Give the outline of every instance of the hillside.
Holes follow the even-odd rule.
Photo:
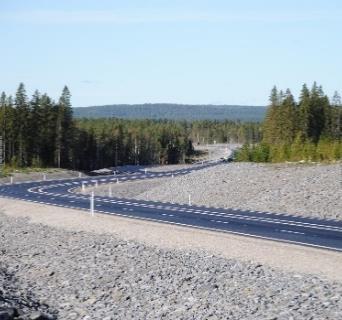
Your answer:
[[[84,117],[91,118],[113,117],[129,119],[160,119],[183,120],[223,120],[260,121],[264,118],[266,107],[262,106],[247,106],[225,105],[194,105],[172,104],[165,103],[161,104],[134,104],[130,105],[126,104],[109,105],[99,106],[83,107],[73,108],[75,117],[80,118]]]

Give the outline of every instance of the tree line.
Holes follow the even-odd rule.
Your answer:
[[[262,127],[262,136],[261,143],[257,144],[245,144],[238,154],[238,159],[242,161],[270,162],[293,161],[330,161],[337,160],[342,158],[342,133],[341,129],[342,111],[341,95],[336,91],[331,99],[324,93],[322,87],[317,85],[315,82],[310,90],[306,84],[303,85],[298,103],[296,102],[289,88],[284,92],[274,87],[271,92],[270,99],[270,104],[265,117]]]
[[[266,110],[266,106],[249,106],[227,105],[191,105],[167,103],[147,103],[143,104],[121,104],[85,107],[80,107],[74,108],[74,114],[76,118],[98,118],[115,117],[125,119],[156,119],[154,120],[164,119],[180,121],[192,121],[217,120],[222,121],[222,119],[239,120],[246,122],[260,122],[264,118]]]
[[[74,119],[70,91],[65,86],[57,102],[36,90],[30,99],[27,95],[24,84],[21,83],[14,97],[3,92],[0,98],[0,130],[3,140],[3,154],[6,165],[14,167],[57,167],[81,170],[92,170],[100,168],[129,164],[170,164],[183,163],[189,161],[194,152],[194,144],[229,142],[233,143],[258,142],[261,137],[260,124],[252,122],[247,123],[236,121],[196,121],[192,122],[165,120],[128,120],[113,118],[89,119]]]

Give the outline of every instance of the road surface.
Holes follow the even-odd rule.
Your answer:
[[[338,251],[342,251],[342,221],[328,220],[322,220],[314,218],[307,218],[278,213],[230,209],[211,208],[201,206],[187,205],[127,199],[112,197],[94,196],[94,213],[115,215],[177,225],[242,235],[297,244]],[[83,186],[92,186],[96,184],[121,183],[127,181],[177,176],[187,174],[193,171],[216,165],[227,165],[227,171],[229,165],[216,161],[207,161],[194,165],[190,168],[173,171],[159,172],[155,173],[142,170],[136,172],[126,173],[116,175],[47,181],[31,182],[0,185],[0,196],[43,204],[90,211],[90,196],[74,191]]]

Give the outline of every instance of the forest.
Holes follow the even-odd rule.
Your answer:
[[[74,118],[71,103],[71,93],[65,86],[57,103],[47,95],[36,90],[30,99],[26,92],[24,84],[20,83],[14,97],[3,92],[0,98],[0,130],[3,142],[3,161],[6,166],[13,168],[40,167],[54,167],[88,171],[100,168],[129,164],[172,164],[189,162],[194,152],[194,144],[203,144],[216,142],[245,143],[257,143],[261,138],[261,131],[260,124],[255,122],[245,122],[226,120],[220,121],[214,120],[196,121],[152,120],[132,120],[113,118],[90,119],[84,118],[78,119]]]
[[[165,119],[181,121],[212,120],[217,120],[222,121],[222,119],[237,120],[248,122],[259,122],[263,120],[266,110],[266,106],[251,106],[229,105],[195,105],[183,104],[161,103],[146,103],[144,104],[121,104],[97,106],[85,107],[80,107],[74,108],[74,114],[76,118],[98,118],[115,117],[123,119],[153,119],[157,120],[161,119]]]
[[[342,130],[341,126],[342,114],[342,109],[341,96],[336,91],[331,101],[323,91],[322,87],[314,83],[310,90],[306,84],[303,85],[298,103],[296,102],[289,88],[284,92],[274,87],[271,92],[270,99],[270,103],[262,127],[262,138],[260,143],[246,143],[237,154],[237,159],[241,161],[268,162],[299,161],[334,161],[342,158]]]

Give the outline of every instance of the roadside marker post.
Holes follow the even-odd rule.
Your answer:
[[[119,183],[119,179],[117,177],[116,181],[117,185]]]
[[[111,184],[109,185],[108,196],[111,197],[112,197],[112,185]]]
[[[82,182],[82,192],[86,191],[85,190],[85,184],[86,183]]]
[[[173,173],[171,177],[174,178],[174,174]]]
[[[191,206],[191,196],[189,193],[188,200],[188,205]]]
[[[46,179],[46,174],[44,172],[43,177],[44,182]]]
[[[11,175],[10,180],[10,184],[13,184],[13,177]]]
[[[98,181],[96,180],[95,184],[95,188],[99,187],[98,186]]]
[[[94,215],[94,193],[92,190],[90,200],[90,213],[93,217]]]
[[[78,176],[79,176],[80,179],[82,177],[82,173],[80,171]]]
[[[147,173],[147,169],[145,167],[144,173],[145,171],[145,176]]]

